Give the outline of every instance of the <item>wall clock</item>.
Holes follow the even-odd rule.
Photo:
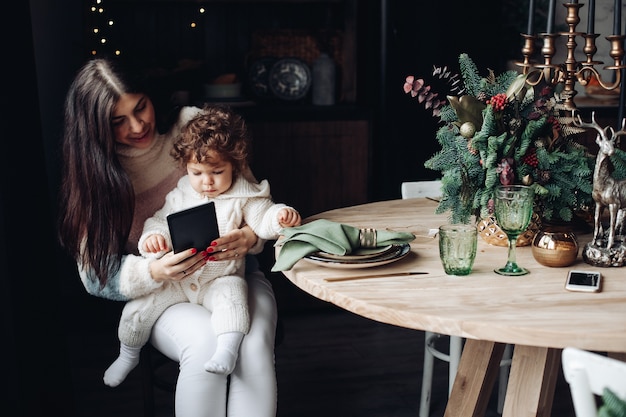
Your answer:
[[[272,66],[269,76],[269,85],[271,90],[276,97],[286,100],[297,100],[303,98],[307,93],[311,84],[311,73],[309,67],[305,62],[295,58],[284,58],[279,60]]]

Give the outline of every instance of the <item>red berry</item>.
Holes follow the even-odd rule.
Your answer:
[[[492,97],[486,103],[491,105],[495,111],[503,111],[506,106],[507,102],[507,98],[505,93],[499,93]]]

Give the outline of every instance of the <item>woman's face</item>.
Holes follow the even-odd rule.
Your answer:
[[[111,122],[116,142],[133,147],[141,149],[149,147],[154,139],[155,131],[155,117],[153,104],[146,94],[124,94],[121,96],[113,110]]]

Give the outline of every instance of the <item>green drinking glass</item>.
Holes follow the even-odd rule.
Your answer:
[[[533,189],[527,186],[519,185],[510,185],[506,186],[498,186],[495,191],[494,201],[495,205],[495,216],[499,227],[506,233],[508,240],[508,258],[506,266],[493,270],[500,275],[515,276],[524,275],[529,273],[528,269],[518,266],[516,260],[516,243],[518,236],[526,230],[529,225],[533,213],[534,197],[534,193]]]
[[[477,229],[475,225],[461,224],[447,224],[439,227],[439,245],[440,257],[445,273],[449,275],[456,275],[461,276],[470,274],[475,260],[477,249]]]

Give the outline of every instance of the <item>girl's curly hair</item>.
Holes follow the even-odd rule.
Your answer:
[[[179,137],[174,143],[171,154],[183,167],[189,162],[205,163],[208,159],[210,151],[217,152],[223,159],[232,163],[235,176],[246,170],[250,151],[250,141],[247,127],[242,117],[228,108],[218,107],[204,107],[202,111],[188,122],[183,128]]]

